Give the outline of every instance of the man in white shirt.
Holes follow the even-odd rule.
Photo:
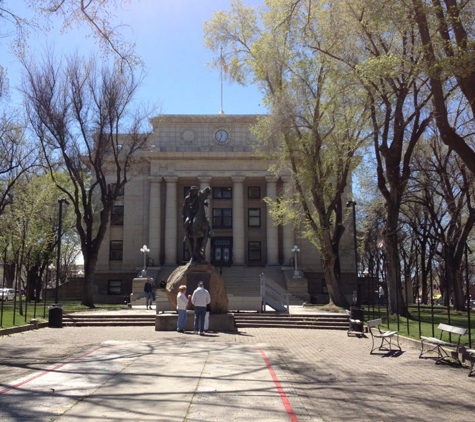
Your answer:
[[[204,287],[203,281],[199,281],[197,289],[193,293],[191,301],[194,306],[194,315],[195,313],[194,322],[194,333],[196,334],[199,332],[203,337],[204,333],[204,328],[206,312],[206,308],[210,301],[210,295],[208,291]]]

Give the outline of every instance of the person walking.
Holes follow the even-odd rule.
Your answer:
[[[380,306],[384,306],[385,302],[385,296],[384,289],[382,285],[380,285],[378,290],[379,304]]]
[[[152,307],[154,292],[155,286],[152,278],[148,277],[146,282],[144,286],[144,290],[146,299],[146,309],[152,309]]]
[[[191,296],[186,297],[186,289],[187,289],[186,285],[180,285],[179,290],[177,296],[177,310],[178,314],[177,327],[177,332],[184,333],[184,326],[186,322],[187,318],[187,307],[189,299],[191,299]]]
[[[204,328],[207,306],[211,301],[209,292],[204,287],[203,281],[199,281],[197,289],[193,293],[191,301],[194,306],[194,333],[196,334],[199,333],[202,337],[204,334]]]

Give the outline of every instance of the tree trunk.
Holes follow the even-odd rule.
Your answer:
[[[457,257],[447,256],[445,265],[447,269],[446,273],[447,279],[446,281],[449,300],[452,299],[452,303],[455,310],[461,311],[465,310],[462,272],[461,274],[460,268],[461,262]]]
[[[389,217],[390,211],[388,208],[388,221],[386,227],[383,231],[383,235],[385,243],[386,270],[387,270],[388,297],[389,311],[392,314],[397,314],[401,316],[407,316],[407,307],[402,292],[400,267],[400,263],[398,249],[398,237],[396,229],[397,224],[392,224]]]
[[[94,253],[95,257],[84,257],[84,274],[85,272],[84,282],[83,299],[82,304],[91,308],[95,308],[94,301],[94,286],[95,270],[97,259],[98,254]]]
[[[325,280],[329,295],[330,301],[337,306],[348,309],[349,305],[342,288],[340,277],[340,274],[336,274],[335,269],[337,268],[335,256],[332,251],[332,242],[328,231],[323,236],[325,243],[324,250],[321,251],[321,262],[324,273]]]

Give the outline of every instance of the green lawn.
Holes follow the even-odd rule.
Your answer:
[[[397,329],[400,335],[418,339],[422,336],[434,336],[439,338],[440,332],[437,328],[438,324],[442,323],[469,329],[468,317],[467,312],[458,312],[451,310],[450,315],[450,321],[449,323],[447,309],[443,307],[435,307],[433,312],[430,307],[421,307],[419,315],[418,308],[410,308],[410,317],[408,318],[391,315],[389,318],[389,329]],[[470,319],[470,335],[473,347],[475,343],[475,312],[471,312]],[[386,314],[384,311],[381,316],[386,327],[388,327]],[[468,344],[469,337],[468,332],[462,339],[462,343]],[[445,332],[442,340],[449,341],[449,335]]]
[[[383,322],[382,327],[391,330],[397,330],[400,335],[420,340],[420,336],[434,336],[439,338],[440,333],[437,327],[439,323],[443,323],[468,329],[468,319],[467,312],[458,312],[451,310],[450,315],[450,323],[448,320],[447,307],[435,306],[433,309],[429,306],[421,305],[420,310],[415,306],[409,308],[410,314],[410,318],[400,317],[393,315],[389,315],[389,325],[388,322],[388,316],[386,312],[386,308],[376,308],[363,306],[365,321],[381,318]],[[475,347],[475,311],[472,311],[470,317],[470,333],[471,347]],[[335,307],[329,308],[328,305],[319,306],[314,307],[323,310],[344,312],[344,309]],[[467,332],[467,335],[463,336],[461,342],[468,345],[469,341],[469,336]],[[450,341],[448,333],[444,333],[443,340]]]
[[[34,302],[27,303],[27,305],[23,299],[21,313],[19,300],[17,300],[15,306],[13,301],[7,301],[3,303],[3,313],[2,310],[2,302],[0,302],[0,328],[8,328],[28,324],[31,319],[35,318],[40,322],[44,322],[48,321],[49,307],[54,302],[47,302],[46,305],[42,302],[36,304],[36,312]],[[81,311],[90,309],[88,307],[81,305],[80,301],[64,301],[61,303],[63,312]],[[126,309],[126,305],[115,304],[113,305],[96,305],[97,308],[104,309]]]

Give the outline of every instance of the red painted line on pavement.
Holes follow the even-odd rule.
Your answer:
[[[298,422],[298,419],[294,412],[286,394],[277,377],[268,358],[267,358],[266,354],[263,350],[259,349],[260,352],[265,362],[278,391],[282,401],[285,409],[288,415],[291,422]]]
[[[11,390],[19,388],[19,387],[28,383],[49,373],[53,372],[66,365],[74,362],[84,357],[93,353],[102,348],[107,346],[100,346],[79,356],[68,361],[58,365],[48,370],[35,375],[19,383],[10,387],[0,390],[0,395],[6,393]]]

